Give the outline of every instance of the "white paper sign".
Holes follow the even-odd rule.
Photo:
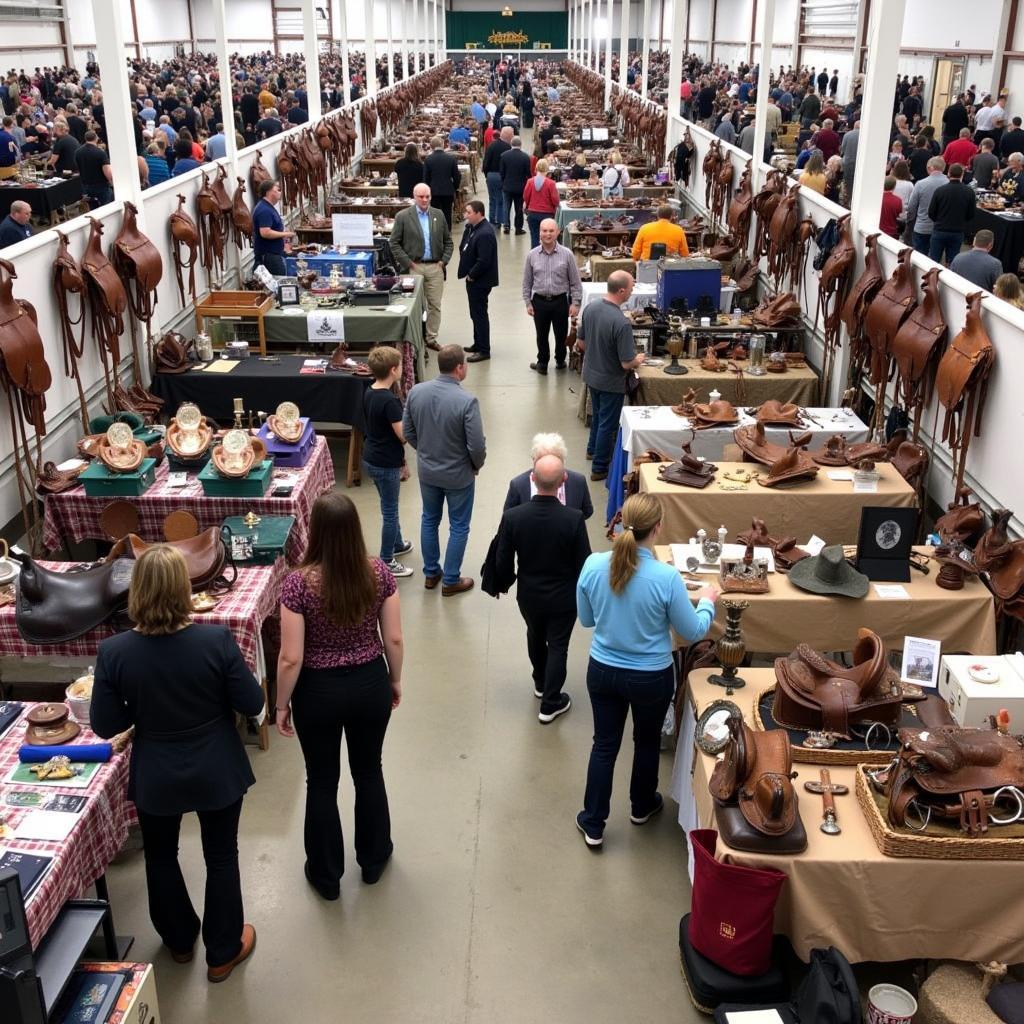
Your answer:
[[[903,658],[901,669],[901,680],[936,690],[941,654],[941,643],[936,640],[906,636],[904,642]]]
[[[882,599],[910,599],[909,593],[901,584],[887,584],[875,583],[874,586],[877,596]]]
[[[849,470],[829,470],[826,475],[829,479],[835,481],[853,481],[853,473]]]
[[[800,546],[803,550],[807,551],[810,555],[815,556],[819,554],[825,546],[825,541],[816,535],[813,535],[808,541]]]
[[[334,245],[360,246],[373,247],[373,214],[332,214],[332,240]]]
[[[339,343],[345,339],[344,316],[341,311],[329,310],[317,311],[307,314],[307,340],[311,343]]]
[[[870,481],[854,481],[853,492],[856,493],[877,493],[878,489],[878,480],[872,480]]]
[[[776,1009],[764,1009],[760,1010],[738,1011],[726,1012],[725,1017],[728,1024],[783,1024],[783,1019]]]
[[[78,816],[73,813],[56,811],[32,810],[23,819],[14,831],[14,838],[23,841],[42,841],[59,842],[65,840],[78,822]]]

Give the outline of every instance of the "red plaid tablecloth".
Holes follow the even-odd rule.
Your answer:
[[[101,766],[86,789],[63,788],[55,785],[25,786],[0,782],[1,789],[87,796],[87,801],[68,837],[60,842],[0,838],[0,847],[20,852],[51,856],[55,859],[25,908],[32,946],[36,948],[67,900],[78,898],[103,874],[126,840],[130,823],[135,819],[134,807],[127,799],[129,751],[114,755],[110,762]],[[32,704],[26,704],[25,710],[0,741],[0,779],[6,778],[16,766],[25,731],[25,717]],[[15,827],[31,809],[2,806],[0,810],[8,826]],[[75,743],[101,742],[86,726]]]
[[[239,567],[237,580],[231,590],[220,597],[219,604],[209,612],[195,616],[198,622],[226,625],[230,628],[248,666],[256,673],[261,624],[277,612],[283,579],[289,570],[284,560],[279,558],[273,565]],[[59,645],[35,645],[24,640],[17,630],[14,604],[0,608],[0,654],[21,657],[94,657],[101,641],[115,634],[116,630],[106,623],[75,639]],[[73,563],[40,562],[43,567],[65,572]]]
[[[206,497],[196,473],[190,473],[187,486],[174,488],[168,485],[168,464],[165,459],[157,469],[155,484],[140,497],[127,499],[138,509],[142,539],[153,542],[163,539],[163,521],[170,512],[184,508],[196,515],[200,529],[219,526],[225,517],[243,515],[251,509],[260,515],[293,515],[295,519],[286,551],[288,563],[294,565],[301,560],[307,546],[309,521],[312,504],[321,493],[333,487],[335,480],[333,463],[326,438],[318,436],[313,454],[303,469],[274,469],[274,479],[289,473],[297,477],[292,495],[287,498],[245,498]],[[81,485],[59,494],[46,496],[43,543],[48,551],[57,551],[66,541],[79,542],[88,539],[107,539],[99,523],[100,513],[113,498],[89,498]]]

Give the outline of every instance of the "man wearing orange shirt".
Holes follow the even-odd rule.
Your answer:
[[[649,259],[652,244],[663,242],[666,246],[667,255],[688,256],[689,252],[684,230],[672,221],[673,209],[668,205],[663,205],[658,208],[658,220],[640,226],[630,254],[634,260]]]

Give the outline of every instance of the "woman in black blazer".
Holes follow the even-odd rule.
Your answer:
[[[150,914],[155,928],[177,963],[191,962],[200,927],[177,860],[181,816],[192,811],[198,814],[207,873],[202,931],[210,982],[222,982],[253,950],[257,936],[252,925],[244,923],[236,837],[243,795],[255,780],[235,724],[234,713],[256,716],[264,709],[263,694],[227,627],[192,624],[191,586],[184,557],[169,545],[157,544],[135,562],[127,610],[136,627],[103,642],[99,648],[90,713],[91,728],[101,737],[110,737],[135,726],[127,793],[136,805],[143,838]]]
[[[398,179],[398,193],[399,197],[413,198],[413,187],[423,181],[424,165],[419,156],[418,146],[414,143],[408,143],[405,149],[405,155],[395,163],[395,169]]]

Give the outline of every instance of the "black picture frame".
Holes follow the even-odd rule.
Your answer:
[[[889,507],[867,506],[862,509],[857,546],[856,569],[873,581],[894,582],[910,582],[910,556],[917,533],[920,510],[915,507]]]
[[[278,297],[281,307],[288,306],[298,305],[299,301],[299,289],[297,284],[285,284],[281,283],[278,288]]]

